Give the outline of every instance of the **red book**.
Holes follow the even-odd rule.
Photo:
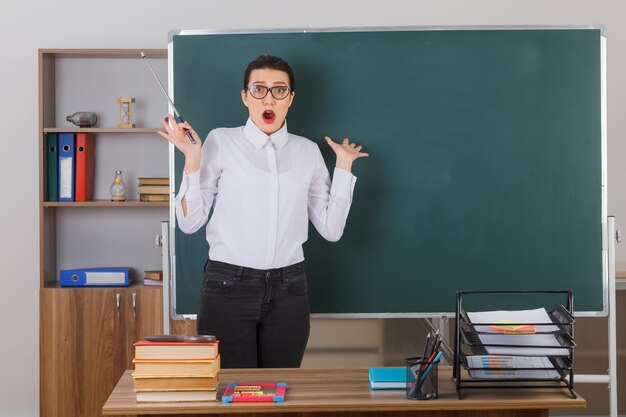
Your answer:
[[[78,133],[76,136],[76,154],[75,167],[76,171],[75,184],[75,201],[89,201],[93,199],[94,173],[95,151],[95,138],[93,134],[85,133]]]

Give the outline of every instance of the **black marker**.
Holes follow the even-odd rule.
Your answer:
[[[148,66],[152,74],[156,80],[165,96],[166,96],[174,112],[174,117],[178,123],[184,123],[184,120],[176,108],[173,101],[171,99],[155,73],[152,68],[147,59],[146,55],[142,52],[140,52],[141,56],[144,60]],[[196,142],[192,136],[191,132],[187,128],[183,128],[186,134],[191,142],[191,143],[195,144]]]

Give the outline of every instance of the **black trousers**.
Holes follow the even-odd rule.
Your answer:
[[[205,268],[197,318],[197,334],[215,335],[219,342],[222,368],[292,368],[300,366],[309,336],[310,324],[307,283],[303,263],[299,263],[282,268],[266,270],[252,269],[215,261],[208,261]]]

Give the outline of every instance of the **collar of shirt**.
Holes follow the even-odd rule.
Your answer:
[[[287,120],[280,129],[271,135],[268,135],[259,129],[249,117],[246,124],[243,128],[244,136],[251,142],[255,148],[260,149],[266,145],[268,137],[271,138],[278,150],[285,146],[288,140]]]

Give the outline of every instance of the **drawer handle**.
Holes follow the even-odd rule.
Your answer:
[[[122,294],[118,293],[116,295],[116,303],[117,315],[119,319],[120,313],[120,305],[121,295]]]

